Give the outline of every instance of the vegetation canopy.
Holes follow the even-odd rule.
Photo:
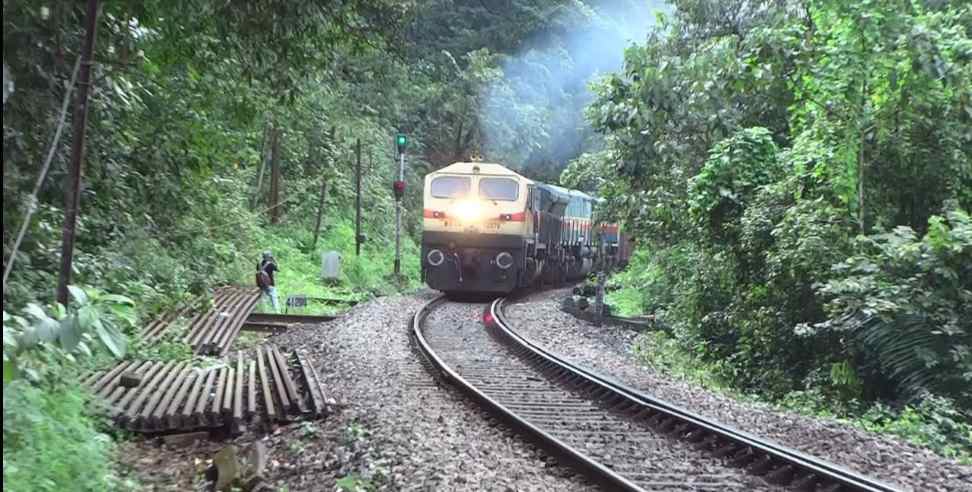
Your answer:
[[[615,277],[612,298],[625,313],[654,315],[660,330],[639,340],[640,353],[657,369],[699,376],[699,380],[797,409],[854,418],[866,429],[906,435],[947,455],[972,459],[972,218],[972,4],[946,0],[524,0],[334,1],[312,0],[104,0],[99,2],[90,83],[80,84],[87,3],[3,1],[4,488],[12,490],[114,489],[134,487],[111,466],[111,444],[76,376],[126,357],[189,359],[192,351],[174,336],[151,348],[136,335],[144,324],[225,284],[251,284],[260,251],[273,250],[278,261],[280,294],[360,300],[420,287],[421,183],[425,173],[480,154],[533,179],[585,190],[601,198],[600,217],[619,221],[639,247],[629,268]],[[74,155],[83,161],[69,303],[54,302]],[[392,278],[398,133],[407,135],[402,278]],[[84,153],[72,153],[73,125],[84,120],[72,103],[82,90],[89,90]],[[321,253],[338,251],[344,260],[340,279],[326,284],[320,277]],[[361,165],[362,238],[355,224],[356,170]],[[41,463],[53,471],[35,481]]]
[[[969,367],[972,244],[967,230],[972,184],[972,8],[963,2],[883,1],[808,1],[674,1],[675,9],[643,43],[626,50],[624,70],[599,82],[587,116],[606,142],[606,148],[573,161],[562,179],[592,188],[637,235],[644,252],[619,282],[626,288],[619,294],[630,310],[654,313],[671,331],[681,348],[719,365],[724,377],[739,388],[780,398],[794,391],[819,390],[840,402],[882,400],[902,404],[918,402],[934,394],[950,398],[970,418],[972,377]]]

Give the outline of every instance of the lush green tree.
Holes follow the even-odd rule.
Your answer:
[[[861,252],[835,265],[837,277],[818,289],[829,301],[832,320],[805,329],[809,332],[819,329],[848,335],[847,350],[856,361],[863,374],[882,381],[896,393],[912,398],[920,398],[932,393],[947,395],[959,399],[967,409],[972,403],[972,332],[968,323],[972,316],[972,221],[967,213],[953,209],[944,217],[931,217],[924,237],[919,237],[910,227],[900,226],[891,232],[861,239]]]
[[[947,389],[968,382],[953,380],[968,345],[966,330],[951,329],[969,289],[942,270],[932,307],[916,285],[905,287],[907,274],[925,270],[966,252],[961,239],[954,238],[935,216],[948,212],[959,218],[971,207],[972,137],[970,30],[972,7],[961,3],[890,0],[847,2],[820,0],[762,2],[683,0],[645,43],[627,50],[624,69],[595,87],[599,98],[588,108],[588,119],[605,138],[607,149],[578,158],[563,175],[564,182],[597,188],[612,216],[619,217],[650,251],[651,266],[648,292],[674,291],[643,303],[671,324],[681,344],[714,360],[729,362],[728,375],[741,385],[780,394],[809,385],[835,389],[839,397],[914,397],[918,386],[964,400],[965,393]],[[903,295],[894,314],[880,315],[866,303]],[[930,230],[954,247],[936,250],[916,238]],[[850,322],[861,323],[862,343],[840,335]],[[888,243],[882,232],[900,226],[912,232]],[[873,277],[881,271],[902,272],[903,277]],[[863,264],[876,265],[870,273],[853,269]],[[901,255],[926,248],[928,255]]]

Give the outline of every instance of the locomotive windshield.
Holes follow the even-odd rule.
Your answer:
[[[431,188],[430,193],[435,198],[463,198],[469,194],[471,186],[471,181],[469,177],[447,176],[435,177],[431,182]]]
[[[517,201],[519,187],[517,181],[509,178],[482,178],[479,183],[479,192],[480,198],[492,200],[509,201]]]

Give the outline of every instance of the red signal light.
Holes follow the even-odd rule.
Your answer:
[[[483,321],[486,326],[490,326],[494,324],[495,320],[491,312],[487,311],[486,311],[483,316]]]

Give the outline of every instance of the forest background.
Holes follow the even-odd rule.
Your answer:
[[[410,135],[405,230],[406,288],[418,286],[421,178],[426,172],[478,154],[541,180],[584,189],[604,198],[601,216],[621,221],[638,242],[633,264],[616,278],[613,300],[624,312],[654,315],[659,329],[638,342],[649,363],[717,387],[806,411],[852,418],[866,427],[904,434],[950,456],[967,459],[972,448],[972,221],[972,9],[968,2],[940,0],[808,0],[644,2],[633,0],[275,2],[271,1],[103,1],[99,17],[72,301],[66,309],[54,305],[71,132],[50,148],[57,127],[71,128],[72,111],[60,118],[84,34],[84,3],[3,1],[3,264],[15,263],[4,289],[4,481],[30,478],[33,466],[52,461],[69,481],[80,467],[101,466],[100,480],[112,480],[105,439],[95,439],[85,454],[44,431],[44,417],[75,425],[78,433],[100,434],[84,408],[84,396],[64,378],[109,357],[146,351],[132,335],[136,324],[223,283],[249,281],[260,251],[271,248],[282,262],[281,284],[291,292],[332,294],[355,298],[390,293],[395,132]],[[364,160],[365,248],[360,259],[353,254],[353,166],[358,139]],[[346,259],[342,285],[326,288],[317,279],[319,252],[334,249]],[[11,254],[16,234],[31,206],[37,207],[16,257]],[[325,219],[320,241],[314,242],[315,218],[323,188]],[[274,167],[280,172],[280,207],[273,207],[269,188]],[[52,168],[32,204],[39,169],[50,152]],[[185,349],[174,344],[155,356],[184,357]]]

